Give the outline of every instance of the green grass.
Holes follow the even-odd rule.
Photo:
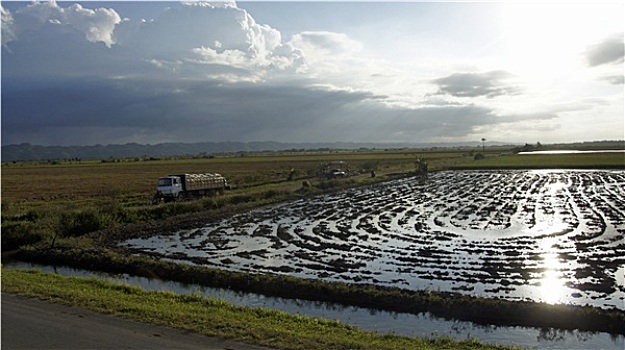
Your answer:
[[[155,324],[168,326],[206,335],[238,340],[249,343],[283,349],[487,349],[511,349],[511,347],[485,345],[473,339],[461,341],[455,341],[448,338],[427,339],[423,338],[410,338],[389,334],[382,334],[364,331],[337,321],[290,314],[280,311],[263,308],[238,307],[221,300],[200,297],[195,295],[178,295],[166,292],[149,292],[142,289],[91,278],[65,277],[53,274],[45,274],[39,272],[2,269],[2,292],[14,293],[58,303],[65,303],[99,312],[131,318]]]
[[[54,249],[47,246],[22,248],[15,253],[15,258],[36,263],[65,266],[115,273],[126,273],[131,275],[179,282],[285,298],[327,302],[373,309],[416,314],[426,311],[437,317],[461,320],[493,325],[541,327],[550,327],[625,334],[625,312],[618,310],[605,310],[588,306],[554,305],[525,301],[510,301],[499,299],[483,298],[455,293],[401,289],[397,287],[358,284],[299,278],[286,275],[258,273],[254,274],[232,271],[204,266],[177,263],[146,256],[136,256],[113,249],[94,249],[93,246],[109,247],[107,240],[115,241],[129,234],[141,234],[137,228],[129,228],[128,232],[102,232],[98,235],[91,235],[92,242],[85,236],[60,242]],[[176,222],[172,223],[162,222],[157,225],[159,230],[179,227],[184,223]],[[145,227],[148,235],[152,228]]]
[[[567,169],[625,169],[625,153],[585,153],[581,154],[546,154],[524,155],[519,154],[490,157],[480,160],[460,163],[451,167],[453,169],[556,169],[560,168]]]

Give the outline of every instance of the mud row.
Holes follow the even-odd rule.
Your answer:
[[[601,307],[625,309],[625,289],[622,276],[625,267],[625,171],[518,171],[500,172],[468,171],[434,173],[424,182],[412,177],[335,194],[303,199],[235,216],[221,222],[191,230],[126,241],[121,245],[136,252],[190,263],[215,266],[236,271],[282,273],[301,277],[400,286],[405,288],[450,291],[493,297],[541,301],[553,303],[589,304]]]

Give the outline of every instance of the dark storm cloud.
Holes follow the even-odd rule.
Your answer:
[[[505,80],[510,78],[514,75],[504,71],[491,71],[482,73],[455,73],[445,77],[433,80],[433,83],[439,86],[438,94],[448,94],[457,97],[484,97],[491,98],[504,95],[513,95],[519,93],[519,89],[514,86],[506,84]]]
[[[64,129],[119,130],[118,138],[109,140],[98,139],[99,135],[71,135],[75,143],[113,143],[132,138],[132,134],[150,131],[155,137],[154,143],[163,141],[254,140],[254,136],[266,133],[267,137],[289,138],[289,129],[306,128],[306,124],[315,124],[315,128],[305,129],[309,139],[315,139],[315,133],[319,131],[318,124],[334,116],[349,105],[373,97],[366,93],[328,92],[323,90],[275,86],[259,86],[251,84],[224,84],[216,81],[210,82],[147,80],[97,80],[67,79],[62,81],[56,80],[50,81],[8,82],[2,98],[3,121],[2,136],[4,143],[20,142],[18,138],[29,135],[44,135]]]
[[[623,38],[623,33],[611,36],[607,38],[602,42],[588,48],[585,54],[589,65],[592,67],[607,64],[616,64],[624,62],[625,50]]]
[[[154,144],[164,142],[239,141],[276,140],[289,142],[338,141],[418,141],[437,136],[463,136],[469,134],[475,127],[503,122],[489,108],[471,105],[456,105],[422,108],[392,108],[380,103],[377,96],[363,92],[333,91],[301,86],[274,86],[251,84],[224,84],[220,82],[133,80],[124,79],[112,80],[56,79],[52,81],[35,81],[8,84],[8,92],[3,92],[2,106],[3,114],[2,140],[6,144],[25,142],[51,144],[105,144],[137,141]]]

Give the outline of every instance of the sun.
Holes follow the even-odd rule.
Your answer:
[[[590,44],[610,33],[613,28],[620,28],[614,23],[614,7],[606,4],[570,2],[570,3],[513,2],[502,4],[500,19],[501,32],[499,38],[502,47],[501,58],[501,63],[516,74],[535,79],[547,79],[567,76],[584,66],[584,52]]]

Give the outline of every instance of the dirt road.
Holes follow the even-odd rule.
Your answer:
[[[1,298],[1,349],[200,349],[217,350],[221,349],[236,350],[260,350],[264,348],[231,341],[203,336],[166,327],[156,326],[127,319],[101,314],[78,308],[2,293]]]

